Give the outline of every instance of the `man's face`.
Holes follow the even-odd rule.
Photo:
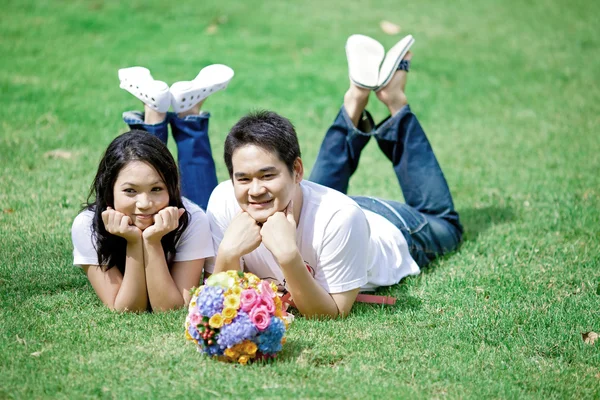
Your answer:
[[[296,160],[293,173],[291,174],[284,162],[280,160],[276,154],[254,145],[246,145],[235,150],[232,156],[233,173],[232,178],[235,195],[240,207],[258,222],[264,222],[276,212],[284,210],[292,199],[298,184],[302,178],[302,164],[300,159]]]

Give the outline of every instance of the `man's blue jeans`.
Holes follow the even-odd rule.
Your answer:
[[[419,266],[424,266],[440,255],[457,249],[461,241],[463,229],[460,223],[458,214],[455,210],[448,186],[428,140],[416,117],[408,105],[393,116],[388,118],[376,127],[369,113],[365,112],[357,130],[343,107],[325,136],[309,180],[346,193],[350,178],[357,169],[361,153],[371,137],[375,138],[381,150],[391,162],[404,196],[406,204],[390,200],[383,200],[366,196],[355,196],[351,197],[363,208],[375,212],[383,216],[400,229],[407,241],[412,256]]]
[[[173,136],[177,145],[179,170],[181,177],[182,194],[205,210],[211,194],[217,183],[217,177],[208,134],[208,128],[210,114],[206,113],[179,118],[175,113],[169,112],[165,120],[158,124],[144,124],[144,113],[132,111],[123,114],[124,121],[133,129],[138,129],[146,131],[159,138],[166,144],[168,136],[168,127],[170,123]]]

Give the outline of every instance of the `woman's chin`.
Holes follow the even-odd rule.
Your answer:
[[[135,226],[142,231],[143,231],[152,225],[152,222],[148,221],[149,222],[141,221],[137,221],[134,223],[134,227]]]

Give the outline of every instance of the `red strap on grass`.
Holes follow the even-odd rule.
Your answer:
[[[396,302],[396,298],[389,296],[372,295],[364,294],[359,294],[356,299],[356,302],[364,303],[379,304],[394,305]],[[288,306],[296,307],[291,297],[291,293],[289,292],[280,297],[286,311]]]

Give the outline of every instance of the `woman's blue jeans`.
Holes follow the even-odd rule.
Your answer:
[[[181,177],[182,194],[205,210],[210,196],[217,183],[217,177],[208,134],[208,128],[210,114],[206,113],[179,118],[175,113],[169,112],[165,120],[158,124],[144,124],[144,113],[132,111],[123,114],[124,121],[133,129],[138,129],[146,131],[159,138],[166,144],[168,136],[168,127],[170,123],[173,136],[177,145],[179,170]]]
[[[380,148],[391,163],[403,193],[406,204],[391,200],[386,200],[365,196],[351,196],[363,208],[382,215],[400,229],[407,241],[411,255],[419,266],[424,266],[437,257],[458,248],[462,238],[463,229],[460,223],[458,214],[455,210],[449,188],[429,142],[418,120],[408,105],[376,127],[368,111],[364,113],[357,130],[343,107],[325,136],[309,180],[346,193],[350,178],[357,169],[361,153],[371,137],[375,138]]]

